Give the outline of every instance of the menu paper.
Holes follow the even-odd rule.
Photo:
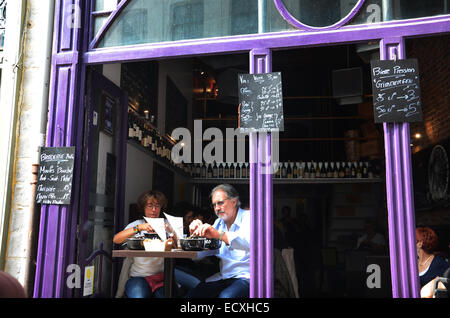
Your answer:
[[[166,239],[166,233],[164,219],[162,218],[150,218],[144,217],[144,218],[148,224],[149,223],[151,226],[153,228],[160,238],[160,239],[165,241]]]
[[[175,217],[168,214],[164,213],[170,225],[171,225],[177,236],[177,238],[183,238],[183,231],[184,233],[183,226],[183,218],[181,217]]]

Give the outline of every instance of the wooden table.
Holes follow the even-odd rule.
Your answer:
[[[168,251],[156,251],[134,250],[130,250],[127,249],[123,250],[113,250],[112,255],[114,257],[160,257],[164,258],[164,282],[165,298],[172,298],[174,295],[174,264],[176,258],[181,258],[198,259],[218,254],[219,250],[186,251],[179,249]]]

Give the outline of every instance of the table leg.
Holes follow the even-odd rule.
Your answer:
[[[174,280],[174,259],[172,258],[165,258],[164,261],[164,285],[165,297],[168,298],[173,298],[174,296],[173,290]]]

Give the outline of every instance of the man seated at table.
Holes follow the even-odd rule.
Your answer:
[[[250,212],[240,208],[240,202],[238,193],[233,186],[227,184],[223,184],[214,188],[211,192],[212,207],[218,217],[212,226],[199,220],[194,220],[190,225],[190,233],[195,236],[199,236],[223,241],[218,256],[220,260],[220,271],[199,284],[188,292],[186,298],[204,298],[208,297],[229,298],[242,298],[249,297],[250,265]]]

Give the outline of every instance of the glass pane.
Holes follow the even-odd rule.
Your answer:
[[[416,0],[366,0],[366,2],[350,24],[354,25],[376,23],[385,21],[411,19],[414,18],[427,17],[445,14],[450,14],[450,9],[449,11],[450,0],[430,0],[426,1]]]
[[[94,21],[94,34],[97,34],[101,27],[102,27],[109,17],[110,16],[99,16],[101,17],[96,17]]]
[[[95,0],[95,11],[114,11],[117,6],[117,0]]]
[[[4,46],[5,33],[6,19],[6,1],[2,1],[0,0],[0,50],[3,50]]]
[[[102,11],[104,8],[104,0],[95,0],[95,11]]]
[[[283,0],[284,5],[291,15],[295,17],[300,23],[313,27],[324,27],[332,25],[338,22],[348,14],[354,6],[352,3],[357,3],[357,1],[325,0]]]
[[[261,1],[263,5],[262,10],[258,10],[258,0],[200,0],[190,1],[168,0],[134,0],[124,9],[119,19],[115,21],[103,39],[99,46],[104,47],[183,40],[218,37],[247,34],[255,34],[259,32],[270,32],[294,29],[281,18],[272,0]]]

